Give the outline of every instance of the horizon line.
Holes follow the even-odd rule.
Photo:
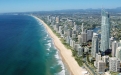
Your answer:
[[[40,10],[30,11],[32,10],[28,11],[19,11],[7,12],[0,12],[0,14],[15,13],[24,13],[37,12],[48,12],[55,11],[59,11],[72,10],[81,10],[94,9],[94,10],[97,9],[103,9],[101,8],[89,8],[81,9],[83,8],[78,9],[74,8],[75,9],[61,9],[49,10]],[[121,8],[121,5],[120,7],[108,8],[104,8],[107,9],[112,9]]]

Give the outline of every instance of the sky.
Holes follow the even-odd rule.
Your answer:
[[[106,8],[112,8],[121,7],[121,0],[0,0],[0,13],[13,12],[21,12],[36,11],[47,11],[56,10],[71,9],[80,9],[95,8],[93,9],[99,8],[103,8],[101,7]]]

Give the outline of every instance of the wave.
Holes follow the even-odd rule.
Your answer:
[[[51,47],[51,43],[46,44],[44,45],[49,45],[47,46]]]
[[[46,49],[46,50],[50,51],[50,48]]]
[[[46,41],[49,43],[51,43],[51,40]]]
[[[58,65],[61,65],[62,71],[58,73],[54,74],[57,75],[65,75],[65,67],[60,56],[59,55],[58,50],[55,55],[55,57],[58,61]]]

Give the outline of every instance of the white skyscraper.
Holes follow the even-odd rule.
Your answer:
[[[78,56],[82,56],[83,52],[83,47],[79,46],[78,47]]]
[[[75,31],[78,30],[78,25],[75,24],[74,27],[73,31],[74,29]]]
[[[109,57],[110,56],[102,56],[102,61],[106,63],[108,63]]]
[[[101,47],[100,48],[102,49],[99,49],[103,52],[105,52],[108,48],[109,50],[109,43],[110,31],[110,27],[109,16],[108,12],[107,12],[102,9],[101,16],[102,16],[101,29]]]
[[[117,41],[113,41],[115,42],[112,42],[112,57],[115,57],[116,53],[116,50],[118,46],[118,42]]]
[[[121,39],[119,42],[119,46],[121,46]]]
[[[59,26],[59,32],[61,35],[62,31],[62,26]]]
[[[81,35],[78,35],[78,43],[81,44],[82,44],[82,39]]]
[[[101,59],[101,55],[102,54],[98,53],[96,55],[96,62],[100,61]]]
[[[109,41],[109,48],[112,49],[112,42],[114,41],[114,37],[111,37]]]
[[[98,38],[98,34],[97,33],[93,33],[92,43],[92,47],[91,54],[93,57],[96,57],[96,53],[100,52],[99,51],[99,45]]]
[[[120,60],[121,63],[121,46],[117,48],[116,51],[116,58]]]
[[[83,24],[82,22],[82,27],[81,28],[82,32],[81,35],[82,39],[82,43],[86,43],[87,41],[87,33],[84,32],[84,29]]]
[[[55,20],[56,20],[56,23],[59,23],[60,21],[60,19],[58,15]]]

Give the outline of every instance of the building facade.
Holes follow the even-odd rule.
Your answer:
[[[113,72],[119,72],[120,68],[120,63],[119,59],[118,61],[116,57],[113,57],[109,58],[109,70]]]
[[[115,57],[116,55],[116,50],[118,46],[118,42],[117,41],[113,41],[112,44],[112,57]]]
[[[101,29],[101,44],[100,48],[102,49],[99,49],[103,52],[105,52],[108,48],[109,50],[109,42],[110,32],[110,28],[109,15],[107,11],[106,13],[106,11],[102,9],[101,16],[102,16]]]
[[[116,58],[120,60],[121,63],[121,47],[118,47],[116,50]]]
[[[106,64],[106,63],[100,60],[99,62],[98,60],[97,67],[97,72],[101,74],[105,72]]]
[[[99,47],[98,34],[97,33],[93,33],[92,43],[92,47],[91,54],[93,57],[96,57],[96,53],[100,52],[99,51]]]

